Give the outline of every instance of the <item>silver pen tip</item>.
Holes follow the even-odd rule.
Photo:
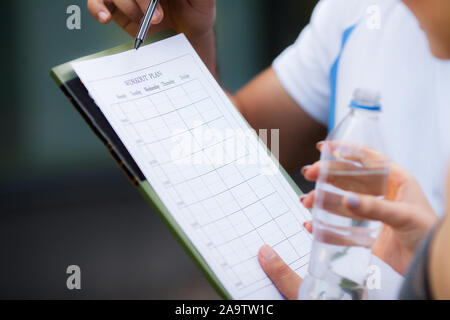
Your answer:
[[[138,48],[139,50],[139,48],[143,42],[142,40],[138,39],[137,40],[136,38],[134,47],[137,51]]]

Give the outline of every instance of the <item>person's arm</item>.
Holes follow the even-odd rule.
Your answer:
[[[313,161],[319,157],[319,153],[315,147],[315,142],[319,141],[325,137],[327,132],[325,127],[316,121],[298,105],[284,88],[280,82],[273,68],[269,68],[254,79],[236,94],[232,97],[232,101],[255,130],[263,129],[267,129],[269,133],[268,141],[270,145],[270,129],[279,129],[279,140],[280,163],[287,171],[291,172],[300,168],[304,165]]]
[[[288,171],[292,172],[300,167],[317,159],[319,154],[313,144],[326,136],[326,128],[311,117],[295,102],[281,84],[273,68],[269,68],[254,79],[235,95],[228,94],[234,104],[255,130],[267,129],[269,134],[268,142],[270,142],[270,129],[279,129],[280,141],[279,149],[281,165]],[[159,14],[155,13],[149,33],[159,32],[164,29],[171,28],[186,35],[208,68],[217,78],[215,40],[213,29],[216,11],[214,0],[176,0],[166,1],[162,0],[158,9]],[[131,35],[135,36],[141,18],[146,9],[149,0],[88,0],[88,7],[92,16],[102,23],[107,23],[112,19]]]
[[[449,173],[448,179],[447,206],[447,214],[442,224],[439,228],[432,242],[431,250],[429,258],[429,279],[433,298],[438,299],[450,299],[450,171]]]

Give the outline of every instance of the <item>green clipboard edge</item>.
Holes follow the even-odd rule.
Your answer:
[[[219,295],[224,299],[231,300],[232,298],[228,291],[226,290],[200,253],[175,220],[148,181],[139,181],[135,179],[134,183],[137,189],[158,215],[188,255],[202,272]],[[134,48],[134,42],[129,42],[113,48],[74,60],[55,67],[51,69],[50,75],[60,87],[69,81],[76,78],[77,76],[71,65],[72,62],[92,59],[120,53]],[[291,177],[280,164],[257,134],[254,131],[254,136],[258,139],[277,166],[279,166],[281,172],[298,196],[301,196],[303,193]],[[147,38],[143,45],[145,45],[165,39],[177,34],[171,30],[167,30]],[[239,113],[248,126],[251,127],[243,116]],[[117,158],[114,157],[117,163]]]

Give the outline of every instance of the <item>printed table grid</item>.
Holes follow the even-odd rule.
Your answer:
[[[140,98],[117,104],[115,109],[118,116],[127,123],[128,132],[144,150],[152,167],[159,170],[159,175],[167,188],[172,188],[175,200],[184,211],[191,225],[199,232],[206,245],[213,253],[234,283],[237,289],[243,289],[266,279],[262,269],[254,267],[258,249],[264,244],[268,244],[279,250],[279,254],[290,265],[306,256],[300,256],[291,242],[292,238],[303,231],[298,222],[292,215],[290,210],[276,214],[278,207],[289,208],[278,195],[275,207],[270,207],[270,202],[264,202],[272,196],[277,196],[277,192],[273,190],[267,194],[268,181],[260,174],[246,179],[245,175],[250,166],[235,164],[249,153],[231,162],[219,165],[208,159],[206,164],[211,166],[207,172],[199,173],[195,166],[183,165],[176,165],[177,159],[170,159],[170,147],[163,142],[188,133],[190,140],[202,145],[193,134],[193,130],[200,128],[212,129],[211,125],[216,121],[224,118],[207,95],[199,80],[194,79],[186,83]],[[227,206],[235,205],[236,210],[227,214],[216,198],[226,193],[230,197]],[[211,184],[220,184],[226,188],[213,194],[209,193]],[[287,234],[284,227],[293,224],[298,226],[296,232]],[[188,159],[196,154],[204,152],[207,147],[183,156]],[[182,168],[192,170],[192,175],[186,179]],[[257,186],[265,183],[264,194],[259,194]],[[224,144],[229,137],[208,147],[216,147]],[[292,218],[280,225],[279,221],[290,214]],[[205,183],[205,177],[213,174],[215,179]],[[233,184],[233,178],[241,183]],[[250,182],[257,179],[257,185]]]

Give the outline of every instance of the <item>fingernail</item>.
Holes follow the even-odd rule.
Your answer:
[[[345,196],[345,201],[348,207],[352,209],[358,209],[360,205],[360,199],[357,195],[353,194],[348,194],[350,195]]]
[[[261,254],[265,260],[269,260],[273,259],[276,255],[275,251],[269,246],[268,245],[264,245],[261,249]]]
[[[108,18],[108,14],[106,13],[107,12],[101,11],[98,13],[98,17],[101,22],[106,22]]]
[[[311,165],[308,165],[304,166],[301,170],[302,175],[305,175],[307,170],[311,167]]]
[[[312,222],[310,221],[306,222],[304,222],[303,225],[304,228],[310,233],[312,229]]]
[[[159,8],[156,8],[156,9],[153,16],[152,21],[155,20],[159,20],[161,16],[161,12]]]
[[[347,146],[343,146],[336,150],[336,151],[339,157],[348,157],[355,153],[355,149]]]
[[[302,195],[300,198],[300,202],[303,203],[306,197],[306,195]]]
[[[323,141],[321,141],[316,144],[316,148],[320,151],[322,147],[325,142]]]

